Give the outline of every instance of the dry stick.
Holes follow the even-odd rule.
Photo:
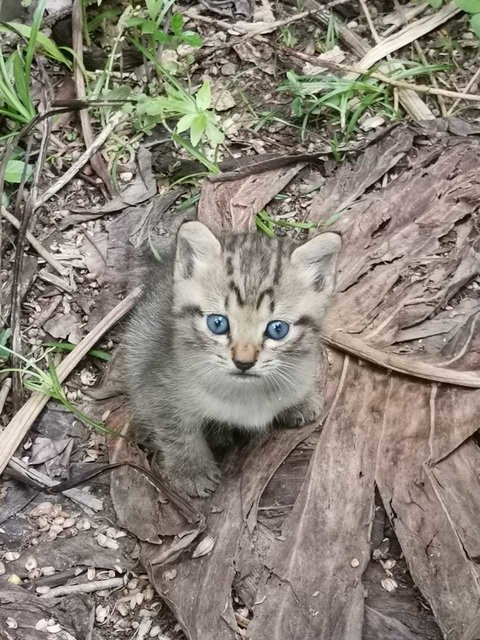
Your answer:
[[[383,40],[381,44],[376,46],[370,50],[358,64],[360,69],[359,73],[363,73],[368,69],[381,60],[388,54],[392,53],[410,44],[414,41],[436,29],[461,11],[454,2],[450,2],[433,14],[420,19],[412,23],[397,33]]]
[[[31,232],[27,231],[26,238],[35,251],[54,269],[63,276],[68,275],[68,270],[55,259],[32,234]],[[18,219],[6,209],[2,206],[2,216],[13,226],[19,231],[20,223]]]
[[[320,8],[315,10],[306,11],[291,17],[281,20],[274,21],[270,23],[264,22],[260,23],[265,26],[260,28],[259,23],[242,21],[235,23],[230,23],[226,21],[201,15],[194,10],[187,10],[183,12],[184,16],[193,20],[207,24],[216,26],[228,31],[235,32],[240,35],[266,33],[270,31],[274,31],[278,28],[303,20],[324,10]]]
[[[85,82],[82,71],[83,63],[83,19],[82,0],[74,0],[72,11],[72,48],[75,53],[74,64],[74,82],[78,99],[84,99],[86,95]],[[95,172],[102,180],[109,195],[112,196],[114,192],[113,185],[105,162],[100,153],[97,152],[91,156],[91,165]],[[88,112],[84,110],[80,110],[80,120],[82,132],[85,144],[88,149],[93,143],[94,137]]]
[[[73,593],[91,593],[106,589],[116,589],[124,586],[124,578],[120,577],[116,577],[103,580],[94,581],[75,585],[64,585],[51,589],[46,593],[41,595],[40,598],[47,598],[58,597],[72,594]]]
[[[21,443],[25,435],[48,401],[50,397],[35,391],[28,400],[5,428],[0,435],[0,474],[2,473],[16,449]],[[61,363],[57,368],[58,381],[63,382],[66,378],[108,329],[124,316],[131,309],[141,292],[141,287],[137,287],[106,316],[76,347]]]
[[[36,165],[31,188],[21,215],[16,244],[12,278],[10,323],[12,332],[11,347],[13,352],[12,361],[13,368],[17,369],[21,366],[20,358],[22,351],[21,328],[21,306],[22,300],[21,281],[23,273],[24,253],[27,229],[33,224],[33,217],[35,213],[35,200],[37,188],[45,161],[50,130],[49,120],[42,122],[42,136],[39,157]],[[12,378],[13,405],[16,410],[23,399],[23,390],[19,371],[13,373]],[[23,191],[23,184],[21,183],[14,212],[18,212]],[[33,134],[29,138],[25,160],[26,165],[30,156]]]
[[[480,95],[477,95],[440,89],[436,89],[430,86],[413,84],[399,80],[395,80],[378,71],[370,72],[358,66],[335,63],[331,61],[324,60],[311,55],[305,54],[285,46],[270,42],[266,39],[260,36],[253,36],[254,39],[268,44],[271,48],[275,49],[284,54],[326,69],[334,72],[347,73],[351,73],[359,75],[367,75],[372,78],[377,79],[387,84],[404,89],[426,94],[437,95],[476,102],[480,102]]]
[[[14,479],[18,479],[28,484],[32,484],[38,488],[42,488],[46,487],[51,488],[55,487],[59,483],[53,480],[48,476],[34,469],[17,457],[13,456],[8,463],[8,471]],[[60,492],[81,506],[91,509],[96,512],[103,510],[103,501],[95,496],[81,489],[73,487]]]
[[[464,91],[467,93],[479,78],[480,76],[480,66],[475,73],[465,87]],[[448,111],[447,116],[451,115],[458,105],[461,99],[457,99],[452,105]]]
[[[77,160],[71,166],[61,178],[41,195],[36,203],[36,207],[42,205],[65,186],[80,170],[92,157],[104,143],[112,132],[121,121],[127,118],[126,114],[119,112],[113,115],[110,121],[93,142]]]
[[[400,101],[407,112],[408,112],[416,121],[436,118],[429,108],[414,91],[399,89],[398,91],[394,89],[395,109],[397,105],[397,97]],[[361,5],[369,26],[373,38],[378,45],[382,45],[382,41],[374,25],[366,0],[360,0]],[[387,54],[387,60],[391,60],[392,54],[391,53]]]
[[[2,414],[5,403],[11,388],[12,381],[11,378],[6,378],[8,379],[5,379],[0,390],[0,415]]]
[[[411,20],[425,11],[429,7],[431,6],[429,2],[423,2],[423,3],[404,9],[402,13],[404,14],[407,21]],[[399,28],[405,24],[404,18],[399,16],[393,18],[391,26],[384,32],[383,37],[386,38],[394,32]],[[384,21],[385,21],[388,16],[384,16]],[[398,11],[393,12],[398,14]]]
[[[480,375],[473,371],[463,371],[449,370],[442,367],[422,362],[399,355],[384,352],[368,345],[361,339],[353,336],[338,329],[331,329],[325,326],[322,336],[323,341],[328,345],[384,368],[403,374],[430,381],[472,388],[480,388]]]
[[[415,50],[421,61],[424,66],[427,66],[428,64],[426,57],[422,48],[417,39],[413,43]],[[405,13],[404,9],[397,0],[394,0],[394,4],[405,25],[408,25],[408,19]],[[447,113],[446,109],[445,102],[441,96],[437,96],[438,103],[442,117],[446,117]],[[429,74],[432,84],[436,88],[440,87],[434,74]]]

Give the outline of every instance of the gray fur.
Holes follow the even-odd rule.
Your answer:
[[[263,431],[276,421],[289,421],[299,424],[310,421],[318,415],[320,404],[317,396],[315,375],[320,355],[319,330],[328,302],[334,290],[336,257],[340,247],[340,237],[331,233],[320,235],[300,246],[289,239],[273,240],[261,234],[229,234],[218,239],[200,222],[188,222],[182,226],[177,237],[176,255],[153,267],[144,295],[129,324],[125,339],[127,388],[134,419],[150,443],[163,454],[164,465],[173,482],[192,495],[204,496],[214,489],[221,476],[204,434],[211,423],[224,430],[233,427],[256,432]],[[284,320],[292,324],[286,339],[275,341],[264,336],[266,325],[273,320]],[[222,314],[230,319],[230,333],[222,336],[211,333],[206,324],[207,314]],[[257,357],[254,367],[244,372],[236,369],[232,357],[241,349],[250,349]]]

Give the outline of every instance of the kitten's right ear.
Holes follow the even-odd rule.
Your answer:
[[[342,244],[340,236],[335,233],[330,232],[319,234],[299,247],[292,253],[291,262],[296,268],[298,273],[304,280],[307,284],[312,285],[318,290],[323,292],[329,296],[333,293],[335,282],[337,257]]]
[[[188,278],[192,277],[196,269],[203,265],[208,266],[214,260],[221,255],[221,246],[219,241],[205,225],[197,221],[192,221],[183,224],[178,232],[175,265],[175,276],[182,278]]]

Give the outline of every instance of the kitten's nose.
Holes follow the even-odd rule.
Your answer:
[[[235,359],[233,359],[233,362],[236,367],[242,371],[245,371],[251,368],[255,365],[255,361],[243,361]]]
[[[231,347],[231,354],[232,360],[235,366],[242,371],[246,371],[254,366],[258,357],[259,351],[255,344],[238,342]]]

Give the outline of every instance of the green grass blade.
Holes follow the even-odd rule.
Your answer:
[[[25,66],[26,82],[30,85],[31,70],[31,66],[36,48],[37,44],[37,39],[46,5],[46,0],[39,0],[36,7],[33,15],[33,19],[25,57]]]

